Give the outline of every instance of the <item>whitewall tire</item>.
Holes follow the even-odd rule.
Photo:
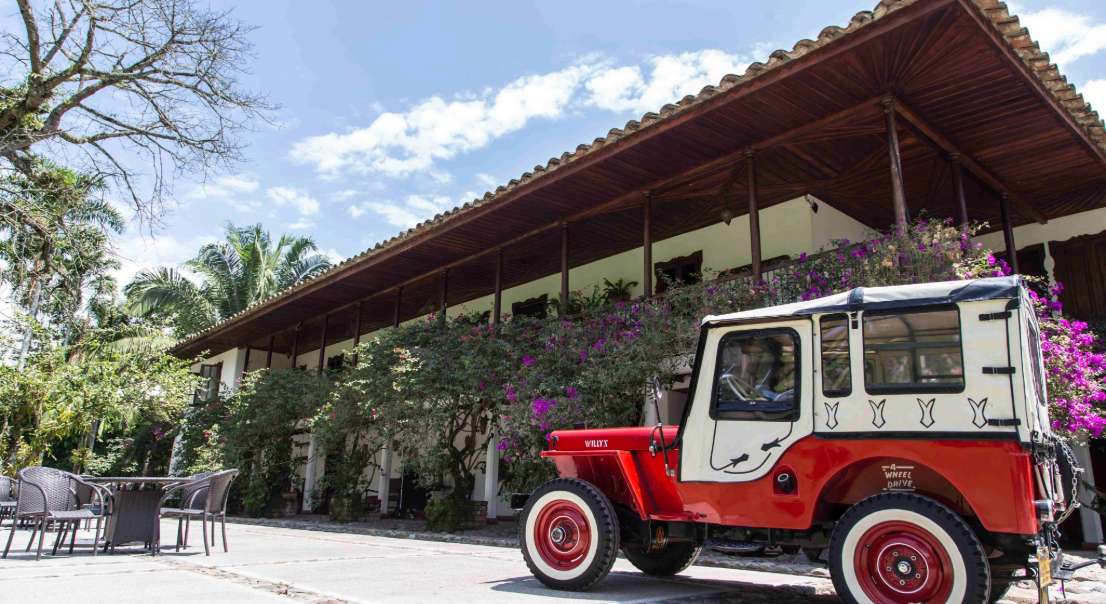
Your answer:
[[[549,587],[575,591],[588,589],[608,574],[619,549],[619,529],[614,508],[606,496],[590,483],[576,479],[556,479],[541,486],[529,497],[519,527],[519,540],[526,563],[536,578]]]

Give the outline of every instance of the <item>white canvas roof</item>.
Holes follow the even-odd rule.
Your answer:
[[[812,300],[721,315],[709,315],[703,319],[703,324],[775,317],[804,316],[820,313],[869,309],[887,309],[946,304],[967,301],[1018,298],[1022,284],[1021,278],[1016,276],[977,279],[855,289]]]

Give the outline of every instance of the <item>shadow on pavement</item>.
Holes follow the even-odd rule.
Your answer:
[[[724,581],[695,579],[679,576],[664,578],[645,577],[639,573],[615,571],[589,591],[577,592],[555,590],[547,587],[531,576],[516,577],[488,583],[495,592],[547,597],[551,600],[577,601],[628,602],[652,601],[659,602],[689,602],[720,603],[727,602],[789,604],[816,602],[835,603],[840,601],[835,597],[821,594],[813,587],[789,585],[781,586],[769,586],[740,581]]]

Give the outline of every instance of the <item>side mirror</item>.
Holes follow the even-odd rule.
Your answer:
[[[654,400],[656,404],[659,404],[666,390],[660,380],[656,375],[651,378],[651,384]]]

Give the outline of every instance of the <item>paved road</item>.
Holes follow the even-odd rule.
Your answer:
[[[44,604],[86,602],[161,604],[300,602],[332,603],[405,602],[552,602],[559,599],[587,602],[729,602],[787,604],[805,602],[836,602],[829,580],[749,571],[694,567],[681,576],[664,580],[647,578],[620,559],[608,579],[590,593],[551,592],[531,577],[519,553],[514,549],[230,524],[231,553],[218,551],[208,558],[195,545],[186,552],[174,553],[171,546],[157,559],[137,552],[92,558],[87,550],[45,559],[37,563],[19,547],[7,560],[0,561],[0,594],[18,595],[18,600]],[[162,532],[172,543],[176,526],[166,524]],[[15,545],[26,545],[27,533],[18,533]]]

